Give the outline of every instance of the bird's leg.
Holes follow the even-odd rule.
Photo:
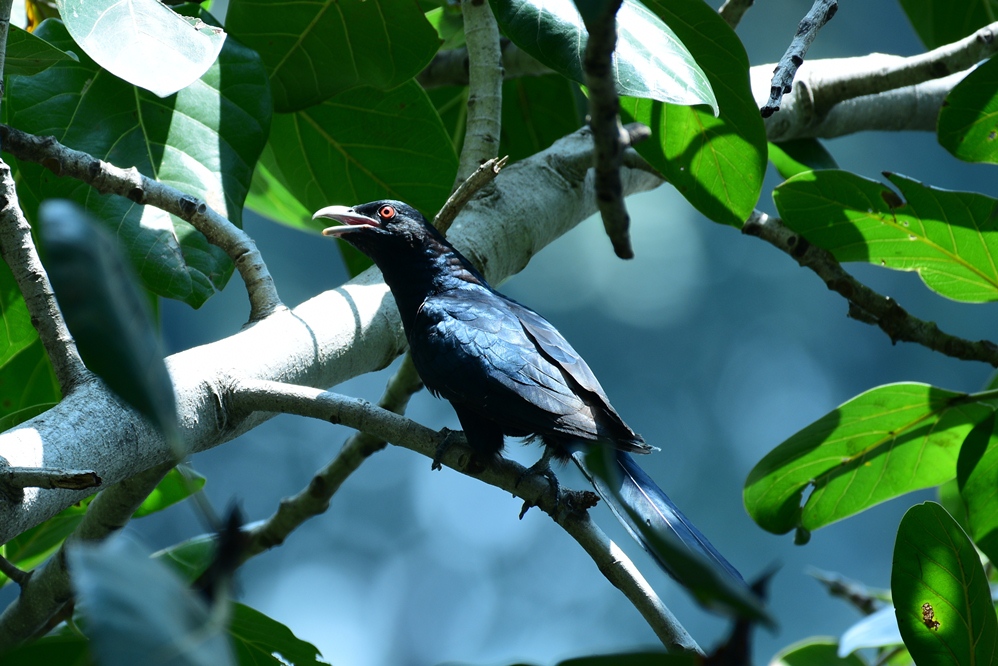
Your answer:
[[[441,461],[445,454],[456,444],[460,443],[462,432],[452,430],[444,427],[441,431],[444,435],[436,448],[431,466],[431,470],[441,470],[442,466]]]
[[[521,473],[516,482],[516,487],[524,480],[522,479],[535,475],[540,476],[546,479],[554,494],[555,498],[555,503],[554,510],[556,515],[559,510],[561,502],[560,499],[560,485],[556,476],[551,467],[551,459],[557,456],[554,447],[545,446],[542,456],[539,460]],[[528,501],[525,501],[520,513],[521,520],[526,511],[533,505]]]

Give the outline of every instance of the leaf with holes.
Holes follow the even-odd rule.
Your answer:
[[[894,550],[891,585],[897,620],[904,642],[916,664],[964,666],[993,664],[998,656],[998,622],[987,577],[974,545],[959,526],[939,504],[927,502],[908,509],[899,527]]]
[[[880,386],[857,396],[789,438],[764,457],[748,475],[743,498],[749,514],[762,528],[780,535],[796,528],[810,531],[855,514],[884,501],[918,489],[937,485],[955,477],[958,452],[968,432],[993,412],[993,406],[977,401],[977,397],[910,382]],[[806,490],[813,490],[802,506]]]
[[[201,198],[237,226],[256,160],[266,140],[270,118],[269,96],[265,74],[257,55],[234,40],[227,40],[218,59],[200,80],[164,100],[131,85],[101,69],[77,47],[60,21],[49,19],[35,32],[60,49],[80,52],[80,62],[59,63],[32,77],[11,76],[4,105],[11,125],[36,135],[54,135],[60,142],[121,167],[135,166],[141,173]],[[227,256],[187,223],[156,208],[139,206],[122,197],[101,195],[82,182],[57,176],[38,164],[19,163],[18,195],[28,217],[34,219],[39,201],[49,198],[67,198],[83,205],[117,235],[147,288],[159,295],[182,300],[196,307],[225,285],[233,267]]]
[[[899,174],[885,174],[901,194],[880,183],[843,171],[829,170],[799,174],[776,188],[774,198],[784,222],[813,244],[828,250],[841,262],[864,261],[897,270],[916,271],[929,288],[953,300],[969,302],[998,301],[998,218],[998,200],[977,193],[948,191],[929,187]]]

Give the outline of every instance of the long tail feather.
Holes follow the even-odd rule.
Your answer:
[[[677,575],[648,543],[627,509],[639,516],[646,525],[659,533],[671,533],[691,550],[700,554],[738,581],[745,582],[740,574],[678,508],[660,487],[644,472],[627,452],[618,450],[615,457],[620,485],[615,489],[609,487],[607,481],[591,472],[585,465],[584,452],[578,451],[572,453],[572,458],[632,537],[650,553],[664,570],[678,580]]]

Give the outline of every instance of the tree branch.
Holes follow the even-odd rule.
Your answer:
[[[427,90],[447,86],[463,86],[469,84],[469,70],[468,53],[465,47],[438,52],[429,64],[415,79]],[[504,78],[508,79],[529,76],[540,76],[554,73],[551,69],[520,49],[506,38],[500,38],[501,61]]]
[[[454,191],[434,218],[432,225],[445,236],[456,217],[464,207],[484,186],[493,181],[507,162],[508,156],[501,158],[494,157],[485,161],[462,182]]]
[[[639,611],[670,651],[701,652],[695,642],[665,607],[647,582],[626,556],[589,518],[585,511],[571,508],[589,506],[589,493],[554,488],[542,476],[530,474],[527,469],[513,461],[502,459],[482,472],[477,465],[468,470],[473,455],[467,446],[460,444],[450,448],[440,461],[448,467],[506,491],[548,514],[583,546],[609,581],[623,593]],[[240,410],[289,413],[345,425],[433,459],[439,446],[448,433],[433,431],[404,417],[375,406],[365,401],[312,388],[267,381],[237,380],[232,387],[231,403]],[[351,463],[344,461],[342,466],[347,469]]]
[[[619,174],[624,150],[630,143],[619,117],[619,102],[614,77],[613,53],[617,42],[616,16],[623,0],[611,0],[603,4],[601,13],[594,15],[588,12],[581,12],[589,35],[583,61],[584,78],[588,92],[590,124],[593,134],[595,149],[594,161],[597,202],[605,230],[618,257],[625,259],[633,258],[634,254],[630,241],[629,226],[630,220],[622,194]]]
[[[56,553],[30,575],[22,585],[21,593],[0,615],[0,654],[35,635],[73,598],[66,559],[67,548],[81,541],[100,541],[124,526],[142,502],[171,468],[171,463],[152,468],[103,491],[91,502],[83,519],[72,535],[65,540]]]
[[[467,47],[469,85],[466,132],[454,185],[455,189],[486,161],[497,156],[500,140],[503,72],[498,27],[489,3],[478,0],[461,0]]]
[[[117,194],[141,205],[150,205],[172,214],[188,222],[204,235],[210,243],[222,249],[234,263],[246,286],[251,306],[250,322],[258,321],[283,307],[270,274],[254,241],[244,232],[197,198],[183,193],[168,185],[146,177],[133,168],[123,169],[87,154],[64,146],[53,137],[37,137],[5,125],[0,125],[0,139],[4,150],[21,160],[40,164],[59,176],[71,177],[86,183],[102,194]]]
[[[808,268],[820,277],[830,289],[842,295],[849,304],[848,316],[859,321],[876,326],[885,332],[893,343],[902,341],[918,343],[930,349],[958,359],[981,361],[998,368],[998,345],[986,340],[973,342],[945,333],[933,322],[926,322],[910,314],[893,299],[879,294],[849,275],[828,251],[811,244],[783,224],[781,220],[756,210],[741,229],[745,234],[762,238],[795,259],[802,266]]]
[[[755,0],[725,0],[724,4],[719,8],[718,12],[720,15],[733,30],[736,29],[743,15],[753,4]]]
[[[792,91],[794,76],[801,65],[808,50],[821,28],[834,16],[838,9],[837,0],[815,0],[812,7],[801,21],[790,45],[774,70],[768,101],[761,108],[762,118],[768,118],[780,109],[780,103],[784,94],[788,94]]]
[[[270,416],[264,414],[242,415],[232,413],[226,403],[232,378],[260,378],[326,388],[363,373],[386,367],[406,346],[396,307],[377,270],[369,270],[337,289],[319,295],[291,311],[282,310],[226,339],[178,353],[166,359],[177,394],[180,429],[186,449],[193,453],[215,447],[259,425]],[[546,150],[503,169],[491,186],[465,207],[448,238],[495,283],[522,269],[539,250],[595,211],[591,166],[592,140],[586,128],[565,137]],[[150,467],[173,459],[173,450],[152,427],[113,396],[98,382],[83,385],[48,412],[0,434],[0,454],[14,466],[93,469],[109,486]],[[21,504],[0,503],[0,544],[84,497],[86,492],[28,489]],[[624,192],[631,193],[653,189],[663,181],[643,170],[624,170]],[[558,211],[554,215],[537,216],[536,210]]]
[[[53,366],[53,370],[63,395],[70,393],[79,385],[89,379],[90,375],[83,363],[59,309],[50,283],[31,235],[31,229],[20,208],[10,168],[5,162],[0,161],[0,256],[10,269],[24,299],[30,319]]]

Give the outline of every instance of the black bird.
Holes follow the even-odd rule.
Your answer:
[[[632,536],[650,552],[667,572],[679,578],[646,542],[627,508],[655,531],[674,533],[683,543],[741,582],[741,576],[640,468],[628,452],[645,454],[655,450],[623,422],[585,361],[545,318],[493,289],[482,276],[419,212],[401,201],[383,200],[356,206],[330,206],[317,211],[313,217],[332,219],[343,225],[325,229],[323,233],[347,241],[375,262],[396,299],[415,367],[428,390],[451,402],[477,459],[486,464],[502,452],[505,436],[538,436],[547,448],[540,464],[545,470],[548,457],[573,458]],[[620,481],[617,493],[584,466],[583,453],[594,444],[614,446]]]

